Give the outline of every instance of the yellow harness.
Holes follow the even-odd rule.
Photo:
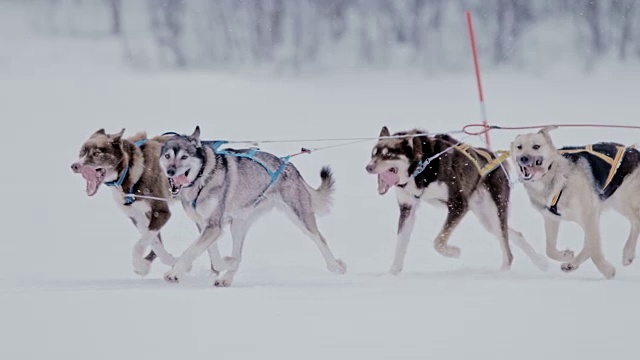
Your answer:
[[[559,154],[570,154],[575,153],[586,152],[601,159],[607,163],[611,166],[611,168],[605,183],[601,191],[604,191],[608,186],[617,172],[618,168],[627,148],[623,146],[616,146],[617,151],[615,156],[612,158],[606,155],[599,152],[593,150],[593,145],[587,145],[581,149],[577,149],[559,150]],[[635,146],[631,146],[631,148]]]
[[[475,148],[467,144],[461,144],[453,147],[469,158],[476,168],[481,177],[482,177],[489,173],[498,167],[503,162],[508,158],[510,152],[500,150],[496,152],[497,157],[493,158],[490,153],[481,149]],[[482,166],[476,158],[468,150],[472,150],[485,159],[486,159],[487,163],[486,165]]]

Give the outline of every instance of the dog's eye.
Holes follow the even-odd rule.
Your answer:
[[[534,145],[533,144],[533,149],[536,150],[538,150],[540,147],[540,145],[536,145],[538,144]]]
[[[522,150],[523,146],[522,148],[522,145],[518,145],[517,148],[518,150]]]
[[[181,160],[185,160],[188,159],[188,155],[183,155],[181,158]]]
[[[170,153],[169,155],[168,153],[164,155],[165,159],[169,159],[170,157]]]

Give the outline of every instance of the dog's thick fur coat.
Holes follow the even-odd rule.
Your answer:
[[[71,167],[74,172],[83,174],[87,183],[87,194],[92,197],[103,183],[122,180],[120,186],[111,186],[113,197],[120,210],[128,216],[142,237],[134,246],[132,253],[134,271],[140,275],[147,275],[152,261],[158,256],[163,263],[170,265],[175,264],[175,258],[166,251],[162,243],[160,232],[162,228],[168,221],[171,215],[167,202],[170,198],[168,182],[164,176],[158,161],[161,147],[165,140],[161,137],[147,139],[146,134],[140,133],[130,138],[123,138],[124,128],[120,133],[109,135],[101,128],[82,144],[78,160]],[[126,198],[128,194],[158,197],[167,201],[139,198],[127,205]],[[145,257],[144,252],[148,245],[153,250]],[[145,141],[141,146],[136,146],[136,141]]]
[[[397,274],[402,270],[405,256],[414,225],[417,206],[423,201],[438,205],[446,206],[448,213],[445,223],[434,242],[435,250],[447,257],[459,257],[460,249],[448,244],[451,233],[469,211],[473,212],[488,231],[499,239],[503,255],[502,269],[510,269],[513,257],[509,244],[509,239],[523,250],[539,268],[546,269],[546,259],[537,254],[525,240],[521,233],[510,228],[507,222],[510,191],[509,181],[504,171],[497,169],[482,177],[468,156],[453,148],[459,141],[447,135],[427,136],[422,135],[410,136],[422,133],[419,129],[393,134],[405,137],[381,139],[374,147],[370,163],[366,166],[368,173],[379,175],[379,193],[384,195],[390,187],[395,186],[400,213],[396,250],[390,273]],[[489,161],[478,154],[478,149],[468,148],[468,154],[483,167]],[[421,162],[443,151],[442,155],[433,159],[422,172],[414,176],[414,172]],[[390,136],[388,129],[384,126],[379,134],[381,138]]]
[[[180,257],[172,269],[165,274],[166,281],[179,281],[193,261],[207,248],[213,265],[218,270],[228,270],[215,281],[215,286],[230,286],[240,263],[245,237],[251,225],[260,215],[277,206],[285,211],[290,217],[318,246],[329,270],[335,273],[344,273],[347,269],[343,262],[335,258],[317,227],[316,214],[328,212],[334,181],[329,169],[324,167],[321,173],[322,183],[318,189],[314,189],[306,183],[293,164],[287,163],[282,173],[274,178],[266,171],[265,167],[275,170],[283,165],[282,160],[271,154],[258,151],[225,149],[224,153],[217,153],[210,144],[200,141],[200,130],[198,126],[191,136],[174,136],[162,147],[160,161],[164,173],[170,180],[173,194],[180,199],[188,215],[197,224],[201,235]],[[221,259],[216,243],[225,224],[230,225],[233,244],[231,258]]]
[[[628,265],[634,260],[638,236],[640,232],[640,196],[640,152],[633,148],[622,148],[625,153],[613,170],[611,183],[605,188],[605,175],[611,168],[603,168],[595,153],[575,152],[575,147],[565,148],[558,150],[554,145],[548,133],[550,129],[546,128],[537,133],[518,135],[511,145],[512,160],[518,165],[526,191],[533,207],[543,215],[546,235],[546,253],[552,259],[563,262],[561,269],[566,272],[573,271],[590,258],[606,279],[615,277],[615,269],[604,257],[601,247],[600,214],[607,208],[613,209],[628,219],[631,225],[631,230],[624,248],[622,261],[624,265]],[[560,221],[572,221],[580,225],[585,232],[585,241],[583,249],[576,255],[570,250],[561,251],[556,248]],[[601,154],[621,145],[613,143],[601,143],[592,147]]]

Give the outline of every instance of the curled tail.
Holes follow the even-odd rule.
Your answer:
[[[314,189],[307,184],[307,187],[311,196],[313,209],[316,215],[327,215],[330,211],[330,207],[332,204],[332,196],[335,190],[335,181],[331,170],[328,166],[324,166],[320,171],[321,183],[317,189]]]

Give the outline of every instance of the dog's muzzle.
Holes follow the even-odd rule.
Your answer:
[[[370,174],[376,174],[378,177],[378,194],[382,195],[386,194],[391,187],[395,186],[399,183],[398,168],[393,167],[381,172],[379,172],[375,164],[373,162],[366,165],[366,171]]]
[[[519,169],[521,174],[522,180],[527,181],[531,180],[537,172],[542,172],[543,170],[542,166],[544,161],[544,156],[536,156],[522,155],[517,157],[516,161],[519,166]]]
[[[168,179],[169,184],[171,193],[174,197],[179,195],[181,191],[184,186],[190,183],[188,177],[190,170],[185,171],[184,173],[176,176],[176,168],[171,168],[166,170],[166,174]]]

